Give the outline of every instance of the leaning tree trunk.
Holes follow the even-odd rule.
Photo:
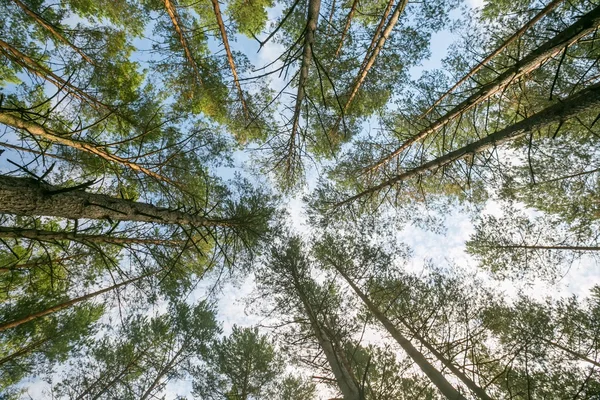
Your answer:
[[[412,344],[376,306],[369,299],[337,264],[333,263],[333,265],[361,299],[370,311],[379,321],[409,356],[419,367],[444,396],[452,400],[466,400],[466,398],[451,385],[440,371],[435,368],[418,349],[413,346]],[[487,400],[492,400],[487,396],[481,398]]]
[[[226,221],[215,220],[206,218],[200,215],[159,207],[146,203],[111,197],[107,195],[90,193],[83,190],[57,187],[39,182],[33,179],[4,176],[0,176],[0,213],[34,216],[50,216],[74,219],[87,219],[123,221],[153,222],[157,223],[200,226],[232,226],[233,224]]]
[[[33,313],[27,316],[8,322],[0,323],[0,332],[13,328],[23,324],[68,308],[74,305],[108,292],[130,284],[152,275],[159,270],[146,274],[140,276],[111,286],[85,295],[59,304],[38,312]]]
[[[575,94],[570,97],[543,110],[527,118],[474,142],[391,178],[378,185],[369,188],[355,195],[336,204],[336,207],[353,201],[366,195],[371,194],[394,184],[439,168],[470,155],[474,155],[524,136],[528,133],[554,123],[564,121],[580,113],[595,109],[600,105],[600,84],[595,84]]]
[[[477,91],[427,127],[401,144],[398,148],[372,166],[367,169],[373,171],[388,163],[414,143],[423,139],[435,132],[455,118],[499,92],[519,78],[537,69],[548,60],[563,51],[583,37],[595,31],[600,24],[600,6],[579,18],[576,22],[536,49],[523,59],[497,77],[492,81],[479,87]]]

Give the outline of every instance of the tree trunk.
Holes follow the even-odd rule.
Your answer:
[[[249,119],[250,117],[238,76],[235,64],[232,53],[230,48],[226,30],[222,17],[218,0],[211,0],[212,2],[213,8],[215,15],[217,21],[226,53],[229,65],[232,72],[234,83],[237,89],[239,98],[241,102],[245,117]]]
[[[409,170],[394,177],[378,185],[374,186],[336,204],[336,207],[353,201],[368,194],[371,194],[394,184],[439,168],[470,155],[474,155],[489,149],[519,138],[534,130],[542,128],[552,123],[564,121],[582,112],[594,109],[600,105],[600,84],[595,84],[575,94],[561,102],[553,105],[527,118],[487,136],[477,141]]]
[[[320,8],[321,4],[321,0],[310,0],[308,5],[307,22],[304,32],[304,44],[298,83],[298,87],[294,112],[292,126],[292,131],[291,135],[292,139],[296,137],[302,104],[305,94],[305,87],[308,76],[310,65],[312,61],[312,46],[314,42],[314,36],[317,26]],[[291,140],[292,145],[296,140]]]
[[[145,400],[151,395],[153,390],[159,385],[162,378],[171,370],[178,360],[179,356],[183,353],[186,344],[184,342],[180,348],[177,352],[161,370],[160,370],[150,386],[149,387],[140,398],[140,400]]]
[[[46,337],[46,338],[36,341],[9,355],[0,359],[0,366],[30,352],[31,351],[42,346],[44,344],[52,339],[52,337]]]
[[[546,343],[558,348],[559,349],[565,352],[578,359],[588,362],[597,367],[600,367],[600,362],[594,360],[590,358],[576,352],[572,350],[557,343],[553,342],[549,340],[536,335],[534,336]]]
[[[72,49],[78,54],[87,62],[92,65],[96,64],[80,49],[73,44],[59,32],[54,26],[49,23],[42,17],[38,14],[29,8],[23,3],[19,0],[12,0],[15,4],[19,6],[27,15],[33,19],[40,25],[48,31],[56,38],[68,46]]]
[[[150,204],[112,197],[102,194],[89,193],[82,190],[73,190],[40,183],[34,179],[0,176],[0,213],[34,216],[50,216],[74,219],[88,219],[122,221],[152,222],[156,223],[201,226],[233,226],[233,223],[205,218],[199,215],[154,206]]]
[[[438,130],[454,118],[458,116],[499,92],[519,78],[537,69],[549,59],[560,53],[583,37],[595,31],[600,24],[600,5],[583,16],[573,24],[539,47],[519,62],[501,74],[494,80],[481,86],[477,91],[427,127],[406,141],[390,154],[367,169],[373,171],[386,164],[414,143],[423,139]]]
[[[343,46],[345,38],[349,30],[353,16],[356,10],[359,0],[354,0],[347,18],[346,23],[342,32],[339,45],[335,53],[334,58],[337,58]]]
[[[130,244],[151,245],[159,245],[176,246],[184,244],[187,241],[177,240],[156,239],[146,238],[134,238],[110,236],[101,234],[97,235],[82,234],[71,232],[65,232],[49,231],[33,229],[27,229],[15,227],[0,227],[0,238],[22,238],[40,241],[61,241],[65,240],[70,241],[84,242],[103,243],[122,245]]]
[[[148,176],[177,187],[178,184],[159,174],[128,160],[110,153],[104,150],[99,146],[85,142],[68,138],[67,135],[56,132],[41,125],[35,122],[25,120],[7,111],[0,111],[0,123],[13,127],[13,128],[23,130],[34,136],[37,136],[50,142],[56,143],[73,148],[77,150],[96,155],[110,162],[120,164],[137,172],[141,172]]]
[[[177,34],[180,42],[184,50],[184,54],[190,65],[194,73],[196,79],[199,86],[203,86],[203,82],[198,65],[194,59],[191,52],[189,48],[181,25],[179,19],[176,8],[173,3],[169,0],[164,0],[165,7]]]
[[[441,96],[419,117],[422,118],[428,114],[450,94],[461,85],[474,75],[489,62],[498,55],[512,43],[522,36],[527,31],[541,19],[548,14],[565,0],[553,0],[542,10],[506,40],[483,60],[480,62],[473,68],[462,78],[457,82],[447,91]]]
[[[158,271],[146,274],[111,286],[89,294],[73,299],[67,301],[38,312],[34,313],[22,318],[10,322],[0,323],[0,332],[16,327],[20,325],[54,313],[70,307],[76,304],[93,298],[97,296],[130,284],[152,275]]]
[[[441,372],[436,369],[425,357],[419,350],[415,348],[409,340],[405,338],[402,334],[393,324],[370,300],[358,287],[350,278],[336,263],[331,263],[334,267],[348,283],[372,313],[410,357],[428,377],[432,382],[444,396],[451,400],[466,400],[466,398],[455,389],[446,379]],[[481,397],[487,399],[491,399],[488,397]]]
[[[339,388],[343,395],[344,400],[361,400],[360,393],[357,380],[353,376],[351,371],[347,370],[344,365],[340,360],[334,348],[331,340],[327,334],[322,328],[313,310],[311,305],[304,292],[299,280],[295,267],[292,266],[292,276],[297,294],[301,301],[305,310],[320,347],[325,355],[335,377]]]

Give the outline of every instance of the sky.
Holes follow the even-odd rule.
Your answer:
[[[454,263],[474,273],[478,271],[476,261],[466,254],[464,243],[473,232],[473,225],[468,215],[456,207],[444,218],[446,231],[443,235],[412,226],[407,226],[398,232],[398,240],[410,246],[415,254],[408,268],[417,271],[422,267],[424,261],[430,259],[439,265]],[[556,288],[539,281],[528,284],[523,283],[520,287],[511,282],[502,283],[501,287],[504,292],[512,296],[520,290],[539,298],[549,294],[558,295],[578,294],[585,295],[591,286],[600,282],[600,271],[597,265],[588,260],[584,260],[572,268],[559,283]],[[223,324],[224,334],[229,334],[234,325],[249,326],[260,324],[262,319],[251,307],[247,307],[246,300],[253,290],[253,278],[251,274],[246,280],[225,284],[218,303],[218,318]],[[457,39],[455,35],[447,30],[433,34],[431,42],[431,57],[423,62],[422,66],[412,69],[411,74],[414,78],[424,71],[442,67],[442,60],[447,54],[448,46]],[[270,41],[257,53],[248,49],[258,49],[257,42],[244,38],[238,38],[232,45],[233,50],[243,50],[253,64],[259,66],[268,64],[281,54],[283,47],[279,44]],[[308,234],[308,227],[301,194],[287,200],[287,207],[293,225],[298,232]],[[177,395],[185,395],[191,391],[191,382],[179,382],[167,384],[167,399],[173,399]],[[231,174],[234,170],[245,170],[249,161],[247,154],[238,151],[235,157],[236,168],[228,171],[220,170],[221,175]],[[48,386],[40,381],[29,385],[29,393],[33,399],[41,398]],[[198,287],[190,296],[190,301],[203,299],[211,282],[207,282]],[[490,200],[483,212],[495,214],[500,213],[500,204]],[[468,5],[473,8],[481,7],[485,0],[465,0]],[[281,12],[277,7],[269,11],[270,20],[275,21]],[[314,187],[316,181],[314,173],[309,179],[307,191]],[[272,84],[275,89],[280,88],[283,81],[275,79]],[[375,332],[370,337],[377,341]],[[4,171],[4,165],[0,165]]]

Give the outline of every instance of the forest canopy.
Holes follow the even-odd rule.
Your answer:
[[[33,399],[396,400],[600,399],[600,0],[79,0],[1,0],[0,5],[0,400]]]

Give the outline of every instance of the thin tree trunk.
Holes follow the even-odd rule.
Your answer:
[[[467,399],[450,384],[440,371],[437,370],[425,357],[419,350],[415,348],[409,340],[405,338],[402,334],[393,324],[370,300],[358,287],[343,270],[335,263],[331,263],[334,267],[348,283],[354,291],[361,299],[371,312],[380,322],[404,350],[428,377],[431,381],[440,391],[443,395],[452,400],[458,399],[463,400]]]
[[[481,86],[477,91],[427,127],[403,143],[394,151],[367,169],[369,171],[374,171],[389,162],[414,143],[423,139],[435,132],[455,118],[499,92],[519,78],[530,73],[538,68],[551,58],[563,51],[583,37],[595,31],[600,24],[600,5],[583,16],[573,24],[539,47],[519,62],[501,74],[494,80]]]
[[[399,1],[390,19],[385,28],[374,45],[371,52],[366,54],[365,58],[357,76],[354,85],[344,106],[342,115],[339,116],[334,127],[334,131],[337,130],[343,116],[348,110],[351,104],[367,76],[368,73],[374,64],[377,57],[405,8],[408,3],[408,0],[399,0]]]
[[[92,65],[95,65],[94,61],[90,58],[80,49],[73,44],[66,38],[51,24],[38,14],[29,8],[23,3],[19,0],[12,0],[15,4],[19,6],[25,13],[36,21],[40,25],[52,34],[56,38],[68,46],[72,49],[78,54],[87,62]]]
[[[176,183],[161,175],[126,159],[102,150],[100,146],[94,145],[86,142],[68,138],[67,135],[61,134],[32,121],[28,121],[14,115],[13,113],[4,110],[0,112],[0,123],[10,126],[14,128],[23,130],[34,136],[40,137],[47,141],[56,143],[76,149],[80,151],[96,155],[110,162],[116,163],[166,183],[176,186],[179,186]]]
[[[150,204],[112,197],[102,194],[89,193],[82,190],[72,190],[68,188],[61,188],[41,183],[35,180],[27,178],[19,178],[0,175],[0,213],[35,216],[50,216],[74,219],[86,219],[149,222],[167,224],[201,226],[233,226],[234,223],[223,220],[208,219],[198,215],[154,206]]]
[[[9,267],[5,266],[0,267],[0,272],[9,272],[15,270],[21,270],[39,266],[39,265],[57,263],[74,259],[82,257],[88,254],[76,254],[78,255],[69,256],[55,259],[45,258],[35,261],[33,261],[21,264],[15,264]]]
[[[360,0],[354,0],[352,4],[351,8],[348,14],[344,28],[341,35],[340,42],[333,58],[337,58],[343,46],[346,37],[348,32],[351,25],[351,22],[358,5],[359,1]]]
[[[177,352],[165,366],[160,370],[158,374],[149,387],[140,398],[140,400],[145,400],[151,395],[153,390],[159,385],[160,381],[164,376],[166,374],[170,371],[178,360],[178,358],[185,349],[185,344],[182,344],[181,348]]]
[[[0,366],[17,358],[23,355],[28,353],[33,350],[40,347],[44,344],[52,339],[52,337],[46,337],[46,338],[36,341],[13,353],[7,356],[0,359]]]
[[[474,75],[489,62],[520,37],[541,19],[548,14],[565,0],[552,0],[549,4],[511,36],[506,40],[483,60],[480,62],[441,96],[421,115],[421,119],[428,114],[450,94]]]
[[[537,337],[537,338],[569,354],[578,359],[588,362],[597,367],[600,367],[600,362],[594,360],[588,357],[578,353],[572,350],[557,343],[553,342],[549,340],[536,335],[534,336]]]
[[[312,46],[314,42],[314,36],[317,26],[320,8],[321,4],[321,0],[310,0],[308,5],[307,22],[304,32],[305,37],[300,71],[299,74],[298,87],[294,112],[292,126],[291,139],[291,146],[295,143],[294,139],[297,133],[299,123],[300,113],[305,94],[305,87],[309,72],[310,65],[312,61]]]
[[[239,80],[235,64],[229,43],[225,26],[222,17],[218,0],[211,0],[212,2],[213,8],[217,22],[221,35],[226,52],[229,65],[233,75],[234,83],[238,91],[238,95],[241,102],[244,113],[247,119],[250,117]]]
[[[343,395],[344,400],[361,400],[360,396],[360,392],[357,381],[350,371],[346,369],[344,365],[339,359],[338,355],[333,347],[332,341],[323,330],[311,306],[302,289],[296,269],[292,265],[292,276],[297,293],[304,307],[314,333],[320,346],[323,351],[335,377],[339,388]]]
[[[62,90],[66,90],[69,94],[78,99],[90,103],[91,106],[103,108],[109,111],[113,112],[112,108],[103,103],[99,100],[73,85],[59,76],[55,74],[50,70],[12,46],[8,43],[0,39],[0,52],[17,64],[43,79],[51,83],[57,88]]]
[[[179,38],[181,44],[184,50],[185,56],[193,70],[197,83],[201,86],[203,85],[203,81],[201,77],[200,70],[198,65],[194,59],[188,45],[181,25],[179,19],[178,14],[176,8],[171,0],[164,0],[164,4],[175,30]]]
[[[600,251],[600,246],[582,246],[560,245],[550,245],[546,246],[542,245],[492,245],[491,248],[502,249],[520,249],[543,250],[558,250],[581,251]]]
[[[600,105],[600,84],[596,84],[580,91],[572,96],[541,111],[527,118],[472,143],[398,175],[378,185],[369,188],[335,205],[336,207],[353,201],[366,195],[371,194],[394,184],[439,168],[470,155],[475,155],[496,146],[509,142],[525,135],[534,130],[542,128],[550,124],[566,120],[582,112],[594,109]]]
[[[146,274],[111,286],[85,295],[62,303],[19,319],[3,323],[0,324],[0,332],[16,327],[20,325],[68,308],[76,304],[93,298],[97,296],[130,284],[152,275],[158,271]]]
[[[177,240],[158,239],[144,238],[134,238],[111,236],[101,234],[97,235],[82,234],[71,232],[51,231],[32,229],[28,229],[16,227],[4,227],[0,226],[0,238],[22,238],[40,241],[73,241],[82,242],[105,243],[120,245],[132,244],[149,245],[157,245],[176,246],[184,244],[187,241]]]

